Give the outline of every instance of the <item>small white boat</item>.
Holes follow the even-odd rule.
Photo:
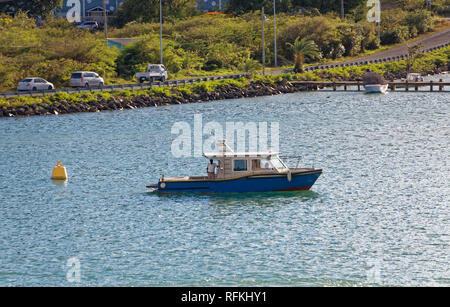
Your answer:
[[[401,81],[414,82],[424,82],[424,78],[418,73],[409,73],[407,76],[407,78]]]
[[[388,90],[388,84],[366,84],[365,86],[364,84],[366,94],[386,94]]]

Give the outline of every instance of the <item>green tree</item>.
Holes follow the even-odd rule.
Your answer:
[[[421,0],[397,0],[398,4],[399,4],[404,8],[408,10],[413,10],[425,8],[426,2],[427,1]]]
[[[109,48],[105,43],[104,37],[100,34],[96,34],[89,31],[78,29],[71,24],[64,18],[54,19],[50,18],[39,27],[37,27],[34,19],[23,12],[19,12],[12,18],[0,18],[4,22],[0,22],[0,63],[0,90],[11,90],[17,86],[17,82],[26,77],[35,76],[43,77],[58,86],[67,86],[72,72],[82,70],[94,71],[102,75],[109,82],[109,77],[115,77],[115,61],[120,51],[116,48]]]
[[[272,1],[268,0],[248,0],[244,1],[240,0],[228,0],[226,6],[226,10],[227,12],[231,12],[237,15],[238,15],[259,10],[264,6],[268,6]],[[286,0],[286,2],[290,2],[290,0]]]
[[[119,76],[128,78],[132,78],[135,73],[145,71],[148,64],[159,62],[159,38],[156,36],[149,36],[127,46],[116,59],[116,70]],[[178,43],[170,40],[165,40],[164,59],[164,63],[170,73],[173,74],[177,73],[182,70],[191,70],[200,69],[202,63],[198,56],[194,53],[186,51],[180,47]]]
[[[160,0],[125,0],[120,7],[116,14],[115,23],[119,26],[123,26],[129,22],[133,21],[142,22],[159,22],[160,4]],[[182,18],[192,16],[196,14],[195,3],[196,5],[196,0],[162,0],[163,10],[163,15],[165,19],[178,18]]]
[[[340,12],[341,8],[341,1],[331,0],[283,0],[281,1],[277,0],[277,7],[279,12],[290,12],[297,11],[301,8],[311,9],[315,8],[319,10],[323,13],[326,13],[331,11]],[[228,0],[226,8],[227,11],[237,14],[241,14],[253,11],[260,10],[262,6],[266,7],[268,15],[272,13],[271,7],[272,9],[273,0],[248,0],[244,1],[240,0]],[[366,0],[345,0],[344,4],[346,13],[359,5],[366,2]]]
[[[252,59],[248,59],[245,63],[242,63],[239,67],[240,70],[248,73],[252,76],[255,72],[260,70],[262,65],[259,62]]]
[[[431,3],[431,7],[432,11],[444,16],[450,16],[450,0],[433,0]]]
[[[294,53],[295,61],[295,65],[294,72],[298,72],[303,73],[304,71],[304,63],[306,58],[316,58],[320,57],[320,52],[318,47],[313,40],[306,40],[305,38],[301,39],[298,37],[293,44],[288,43],[288,45]]]
[[[421,55],[420,50],[422,47],[423,49],[423,45],[419,44],[417,44],[410,47],[408,47],[408,55],[406,61],[406,70],[407,74],[409,74],[415,62],[420,55]]]
[[[62,6],[62,0],[17,0],[13,1],[2,1],[0,4],[0,13],[10,13],[15,15],[18,11],[22,11],[26,12],[31,16],[35,17],[42,16],[46,16],[58,7]]]
[[[341,1],[331,0],[291,0],[293,7],[298,8],[315,8],[319,9],[322,13],[326,13],[332,11],[336,12],[340,12],[341,8]],[[344,7],[346,12],[356,7],[362,3],[368,0],[344,0]]]
[[[340,24],[340,19],[336,20],[325,16],[307,17],[296,16],[295,18],[290,18],[283,23],[279,25],[278,38],[280,49],[279,55],[289,60],[294,60],[293,55],[290,48],[282,48],[287,46],[287,43],[292,43],[299,37],[314,41],[322,51],[323,55],[328,56],[334,56],[339,57],[342,50],[341,38],[339,35],[338,27]],[[343,51],[345,54],[345,47]],[[335,52],[332,50],[336,48]]]
[[[405,21],[406,23],[409,27],[411,30],[414,26],[417,29],[419,34],[425,33],[431,30],[432,30],[433,24],[433,18],[431,12],[424,10],[419,10],[410,13],[406,16]]]

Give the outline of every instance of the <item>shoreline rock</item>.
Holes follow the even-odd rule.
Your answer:
[[[257,97],[284,94],[309,90],[305,87],[300,85],[295,85],[284,79],[275,83],[251,82],[248,86],[243,89],[232,85],[225,86],[218,88],[213,92],[206,92],[193,94],[189,95],[178,91],[175,87],[172,92],[180,95],[169,97],[158,95],[152,96],[146,95],[129,98],[120,96],[111,97],[108,101],[101,98],[95,102],[79,102],[74,104],[70,104],[64,100],[56,102],[51,105],[47,104],[36,104],[13,107],[6,107],[0,108],[0,117],[15,117],[45,115],[72,114],[70,113],[94,112],[120,110],[183,104],[233,99]]]

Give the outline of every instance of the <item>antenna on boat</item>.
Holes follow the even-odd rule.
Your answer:
[[[217,146],[219,150],[219,152],[223,153],[228,152],[233,152],[233,150],[227,145],[226,140],[220,140],[217,142]]]

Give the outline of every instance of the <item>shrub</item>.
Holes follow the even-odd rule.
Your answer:
[[[224,67],[225,68],[231,68],[239,66],[241,63],[246,61],[250,59],[250,50],[243,48],[241,48],[237,45],[233,43],[227,42],[218,42],[220,43],[212,44],[206,48],[206,53],[205,58],[207,62],[212,63],[216,65],[216,69]]]
[[[345,48],[345,52],[344,55],[347,56],[353,56],[360,52],[361,46],[361,42],[362,38],[354,27],[343,26],[339,28],[340,35],[342,43]]]
[[[129,78],[133,77],[135,73],[144,71],[149,63],[160,63],[160,53],[159,38],[154,35],[152,36],[148,36],[140,40],[133,44],[127,46],[117,58],[116,61],[116,70],[119,76]],[[169,73],[176,73],[183,69],[199,69],[201,64],[200,58],[193,53],[187,51],[180,47],[180,45],[174,41],[166,40],[164,50],[164,62]]]
[[[324,53],[330,53],[330,45],[332,41],[340,39],[336,37],[337,29],[341,22],[324,16],[319,16],[317,17],[288,18],[285,24],[279,26],[279,46],[283,47],[280,53],[281,56],[293,62],[294,58],[292,52],[286,47],[288,42],[292,44],[298,37],[304,38],[307,40],[313,40]]]
[[[440,15],[446,16],[450,16],[450,3],[445,6],[440,7],[435,9],[436,12]]]
[[[424,8],[425,4],[425,1],[421,0],[397,0],[398,3],[403,7],[408,10],[408,11],[413,10]]]
[[[378,49],[380,46],[380,40],[378,39],[377,32],[377,28],[373,23],[365,22],[364,20],[364,22],[357,23],[356,28],[358,32],[361,37],[360,44],[361,51]]]
[[[431,13],[431,12],[424,10],[419,10],[414,12],[407,15],[405,19],[405,22],[411,30],[414,26],[416,28],[419,34],[425,33],[432,30],[433,20]]]
[[[193,92],[200,94],[214,91],[217,85],[210,81],[206,81],[208,82],[203,82],[195,84],[192,87]]]
[[[435,0],[431,1],[431,9],[438,14],[446,16],[449,16],[450,14],[450,0]]]
[[[222,62],[216,59],[211,59],[213,60],[209,60],[203,65],[202,69],[207,71],[211,71],[216,70],[222,68],[223,64]]]
[[[399,26],[399,27],[387,30],[382,33],[381,38],[381,44],[384,45],[388,45],[400,43],[410,38],[410,33],[408,27],[404,26]]]
[[[262,66],[263,65],[258,62],[254,60],[250,59],[249,59],[243,63],[238,67],[240,71],[249,72],[247,73],[252,73],[252,74],[261,69]]]
[[[405,19],[408,14],[408,12],[399,8],[395,9],[394,9],[383,11],[381,15],[381,23],[382,29],[383,31],[387,29],[394,28],[405,25]]]
[[[340,42],[342,41],[335,39],[337,40],[332,40],[329,44],[323,47],[322,50],[323,53],[326,58],[336,59],[341,57],[346,53],[346,49],[344,45]]]

